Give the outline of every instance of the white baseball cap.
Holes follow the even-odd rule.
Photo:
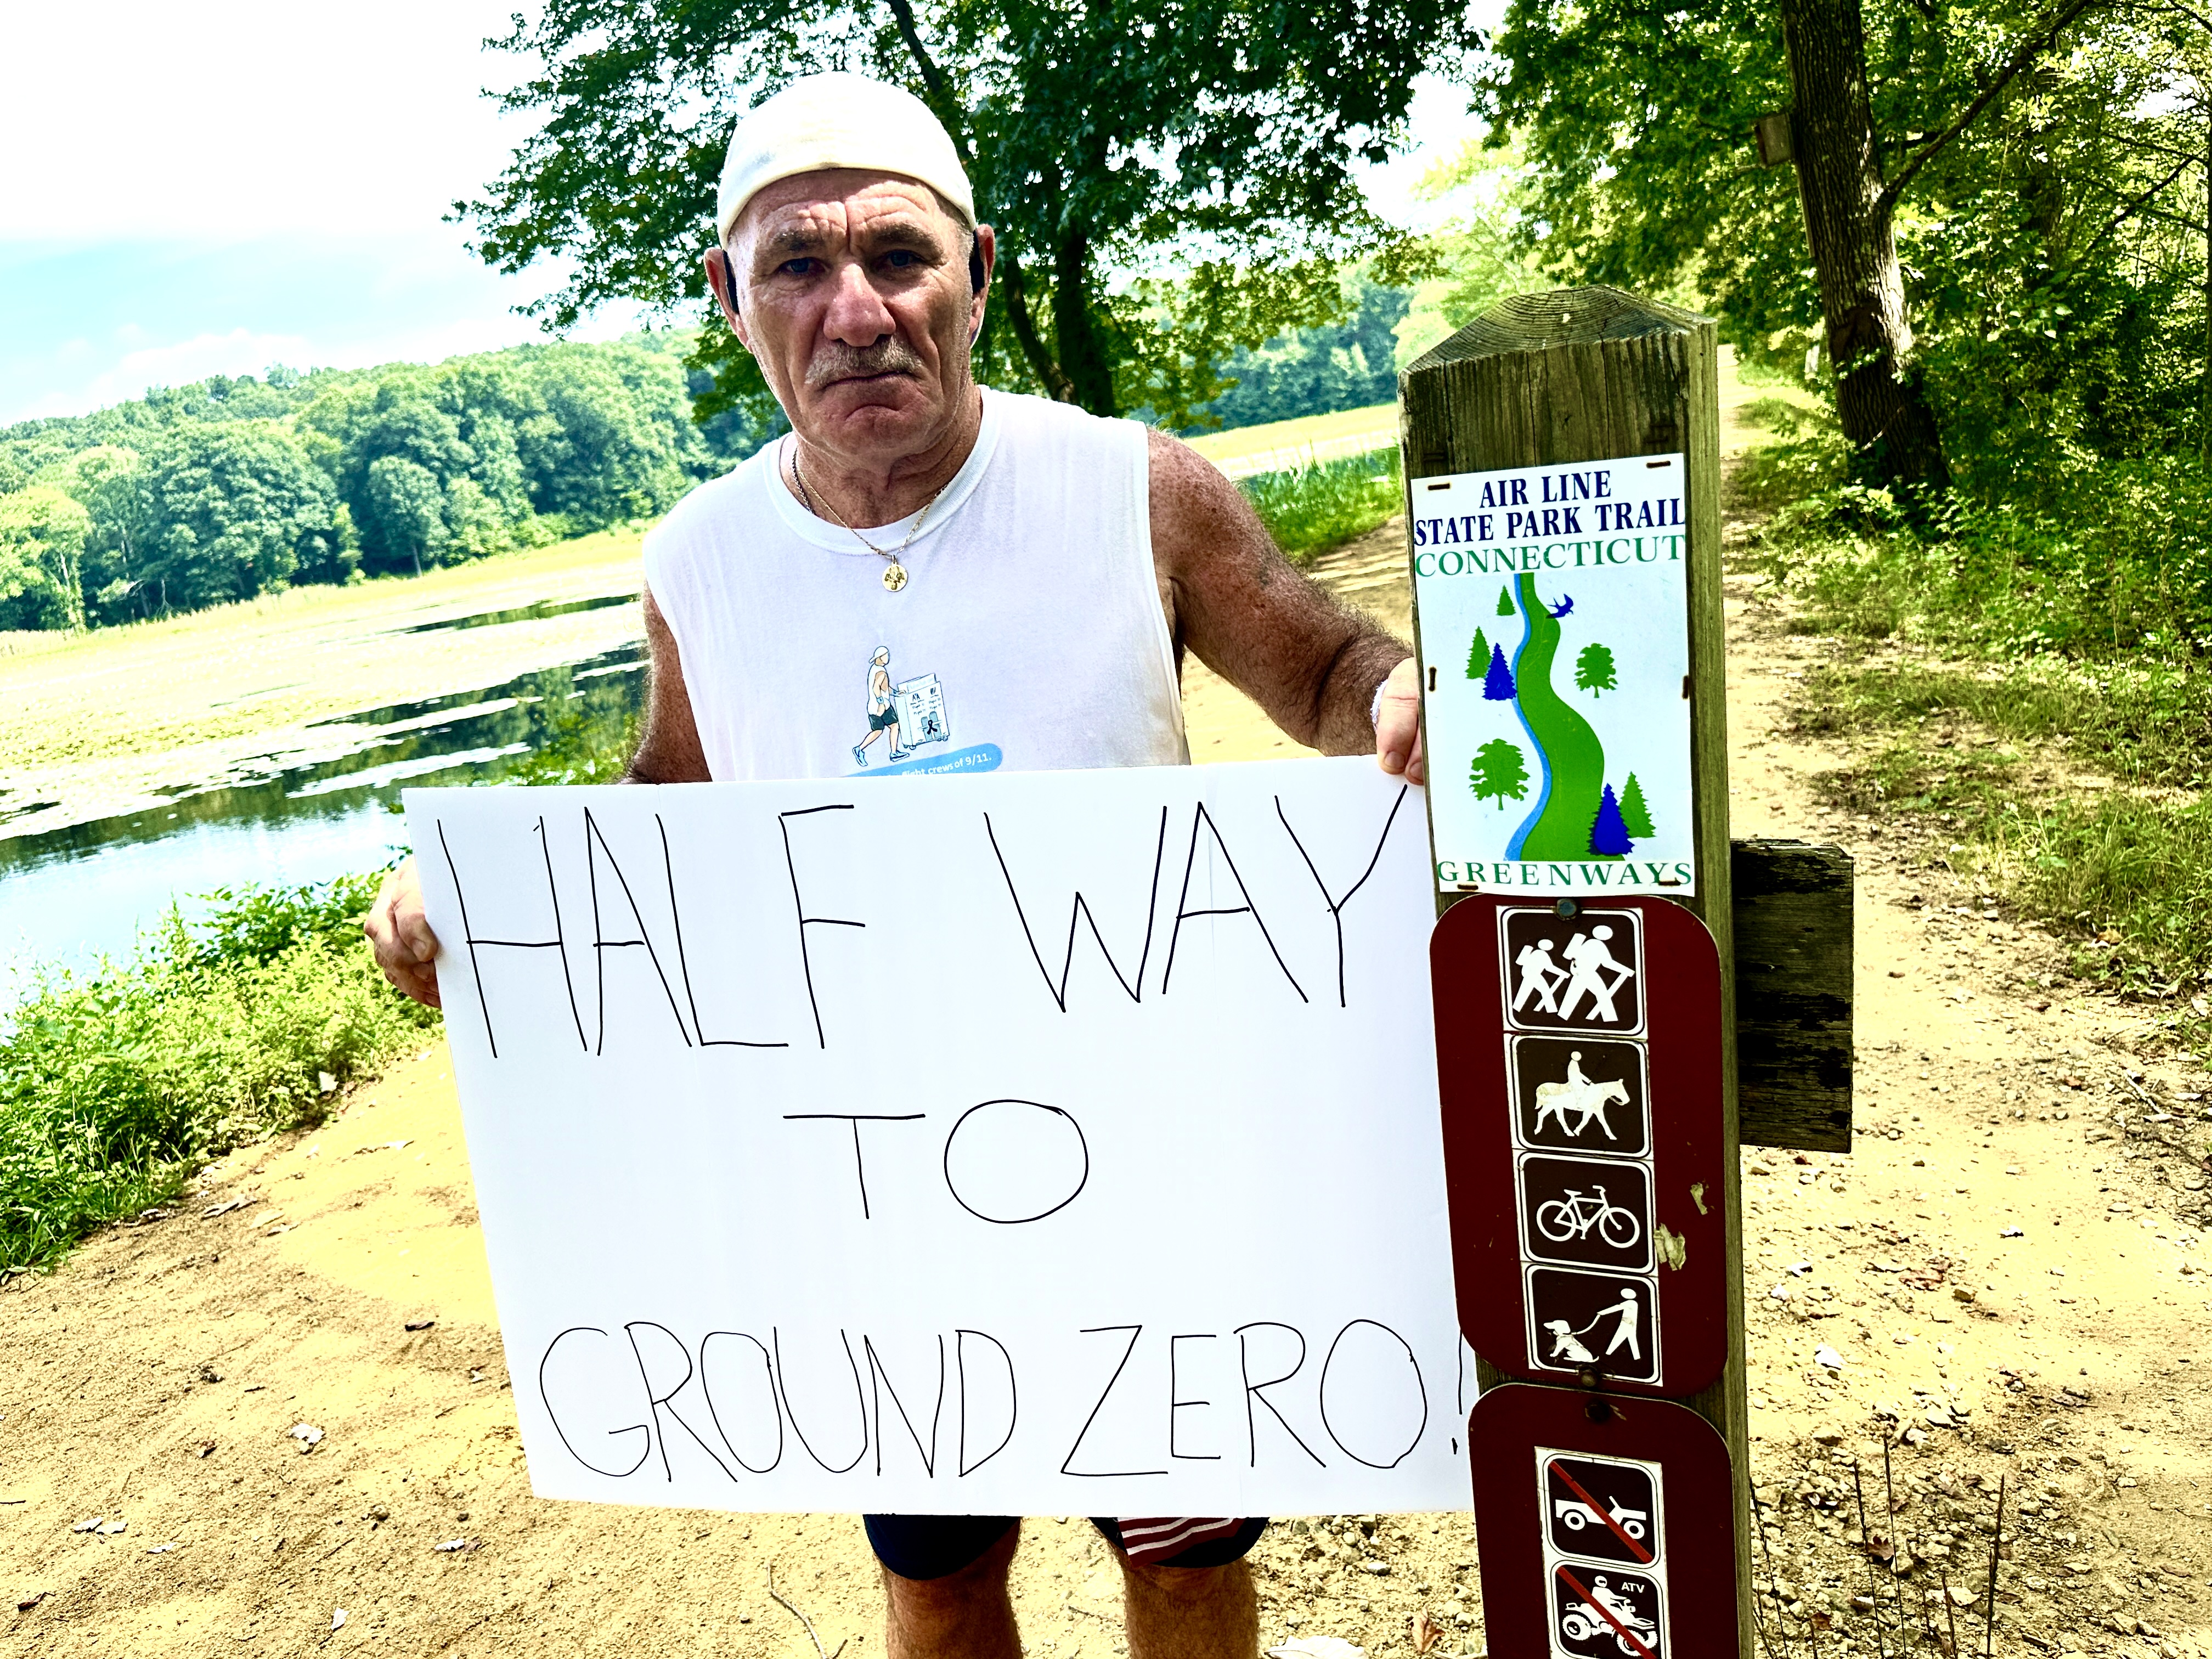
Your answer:
[[[976,222],[973,191],[956,147],[941,122],[918,97],[895,85],[852,73],[828,72],[799,77],[758,104],[738,123],[731,138],[718,192],[718,240],[726,242],[748,201],[764,186],[779,179],[817,170],[848,168],[899,174],[930,185],[971,228]]]

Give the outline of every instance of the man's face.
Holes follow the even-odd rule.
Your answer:
[[[969,339],[981,319],[984,296],[970,289],[968,229],[924,184],[897,176],[843,170],[811,173],[778,181],[754,196],[734,228],[728,250],[708,254],[710,280],[728,312],[721,270],[728,269],[739,302],[731,325],[748,346],[801,437],[834,453],[878,462],[928,448],[956,422],[969,394]],[[988,267],[992,235],[987,226],[978,233]]]

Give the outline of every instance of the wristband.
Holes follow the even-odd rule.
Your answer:
[[[1376,687],[1370,702],[1370,728],[1379,728],[1379,716],[1381,702],[1389,683],[1387,676]]]

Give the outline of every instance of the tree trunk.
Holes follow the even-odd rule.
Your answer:
[[[1923,491],[1941,491],[1949,481],[1937,426],[1918,379],[1891,217],[1885,205],[1869,103],[1862,11],[1857,0],[1780,0],[1793,91],[1792,143],[1807,232],[1836,380],[1838,417],[1866,481]]]
[[[1112,368],[1089,302],[1088,234],[1082,229],[1064,232],[1055,252],[1052,307],[1059,362],[1072,390],[1067,398],[1095,415],[1109,417],[1117,415]]]
[[[998,264],[998,279],[1016,344],[1051,397],[1061,402],[1075,402],[1073,388],[1060,363],[1050,355],[1038,334],[1030,306],[1024,274],[1016,255],[1002,243]]]

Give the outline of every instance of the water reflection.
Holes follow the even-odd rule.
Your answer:
[[[638,602],[636,593],[603,596],[573,601],[540,601],[526,606],[479,612],[415,625],[390,631],[404,635],[499,625],[551,618]]]
[[[395,854],[404,837],[397,784],[611,782],[626,758],[643,705],[642,647],[635,644],[484,690],[394,704],[319,724],[362,730],[362,740],[341,757],[290,767],[270,759],[267,775],[179,793],[155,808],[44,833],[0,838],[0,1008],[12,1002],[32,962],[86,967],[101,954],[122,955],[174,897],[192,915],[190,894],[243,883],[295,884],[376,866]]]

